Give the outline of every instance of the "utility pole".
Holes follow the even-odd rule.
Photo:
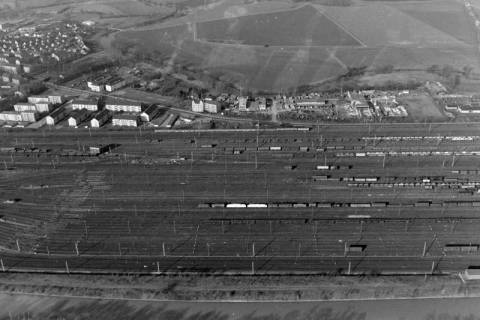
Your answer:
[[[3,272],[5,272],[5,267],[4,266],[3,259],[0,258],[0,262],[1,266]]]

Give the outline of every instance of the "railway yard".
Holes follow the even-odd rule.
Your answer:
[[[0,271],[88,273],[136,273],[140,274],[187,273],[243,274],[455,274],[480,264],[480,213],[480,123],[446,124],[325,125],[310,128],[192,131],[24,130],[6,129],[0,136]]]

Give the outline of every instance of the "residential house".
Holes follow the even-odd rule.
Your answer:
[[[247,109],[248,97],[246,97],[240,96],[242,97],[238,97],[238,105],[239,111],[247,111]]]
[[[295,99],[295,103],[297,107],[306,108],[310,107],[311,108],[317,107],[321,107],[326,105],[325,99],[324,99],[317,97],[299,97]]]
[[[105,104],[105,109],[115,112],[120,112],[137,113],[141,113],[141,104],[139,103],[126,102],[118,101],[107,101],[106,106]]]
[[[80,100],[76,99],[78,100],[73,100],[71,104],[73,110],[81,110],[83,109],[91,111],[98,111],[98,103],[93,101],[84,100]]]
[[[217,113],[221,110],[221,106],[220,103],[211,99],[207,99],[204,103],[204,109],[206,112],[213,113]]]
[[[192,111],[195,112],[204,112],[204,102],[200,99],[193,99],[192,102]]]
[[[137,127],[139,124],[139,119],[138,115],[134,114],[118,114],[113,116],[112,121],[113,126],[118,126]]]
[[[105,86],[103,82],[103,77],[101,77],[87,82],[87,85],[90,90],[96,92],[100,92],[104,91]]]
[[[50,101],[48,97],[46,96],[30,96],[27,98],[29,103],[33,104],[42,103],[50,103]]]
[[[22,121],[27,122],[36,122],[38,119],[38,113],[35,111],[23,111],[21,112],[20,112],[22,120]]]
[[[260,111],[265,111],[267,107],[266,98],[264,97],[260,97],[256,100],[258,101],[258,106]]]
[[[37,111],[36,106],[35,104],[29,103],[18,103],[14,105],[14,110],[18,112],[29,111]]]
[[[51,103],[47,102],[40,102],[35,104],[36,108],[36,110],[40,113],[46,112],[50,112],[51,111],[53,107]]]
[[[48,102],[52,104],[59,104],[63,103],[63,97],[59,95],[49,95],[48,98]]]
[[[21,122],[22,120],[21,113],[16,111],[4,111],[0,113],[0,121],[4,121]]]

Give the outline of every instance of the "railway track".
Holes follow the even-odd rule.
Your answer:
[[[397,126],[317,126],[308,131],[191,132],[105,131],[60,130],[56,131],[9,131],[0,137],[0,148],[15,148],[0,154],[0,213],[0,238],[9,252],[0,252],[5,271],[52,272],[137,273],[180,272],[373,274],[448,274],[462,271],[469,266],[480,264],[478,250],[480,245],[478,208],[479,156],[471,152],[476,150],[479,138],[471,134],[480,124]],[[100,143],[117,145],[108,155],[88,156],[88,147]],[[381,153],[387,150],[411,153],[393,157],[368,156],[369,152]],[[365,153],[365,156],[339,157],[338,152]],[[33,148],[50,149],[49,153],[34,152]],[[447,151],[460,153],[455,157],[442,153]],[[263,206],[248,208],[249,203]]]

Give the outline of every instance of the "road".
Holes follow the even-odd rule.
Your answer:
[[[115,99],[120,99],[131,102],[142,103],[158,104],[170,110],[178,113],[194,115],[223,121],[244,122],[252,122],[252,119],[239,117],[228,117],[217,114],[201,113],[202,114],[183,108],[176,107],[173,105],[178,105],[186,102],[181,99],[174,97],[166,96],[140,91],[133,89],[127,89],[112,93],[101,92],[101,93],[58,85],[47,81],[46,85],[51,89],[56,90],[60,90],[63,92],[70,92],[77,95],[84,95],[86,94],[100,97],[104,96]]]

